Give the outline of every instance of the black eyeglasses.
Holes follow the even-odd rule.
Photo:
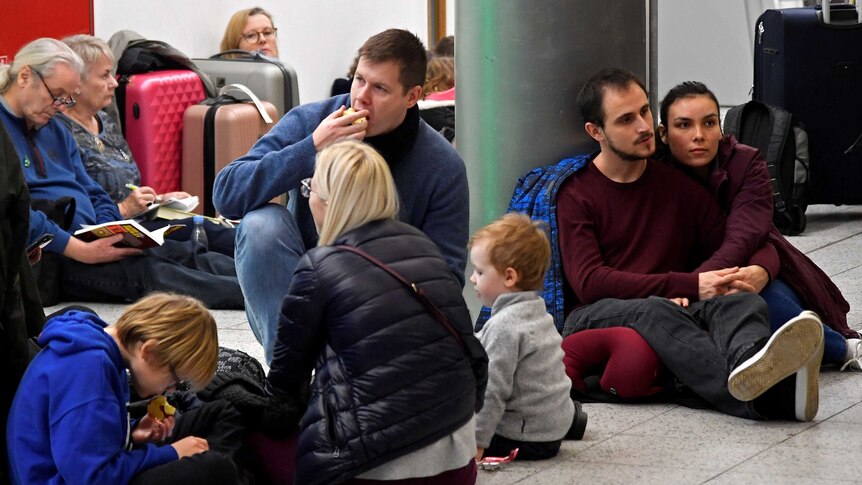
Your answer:
[[[277,35],[277,28],[270,29],[258,32],[250,32],[242,34],[242,38],[249,43],[255,43],[259,41],[260,37],[262,37],[266,40],[270,40],[274,39]]]
[[[301,181],[300,192],[301,195],[306,198],[309,198],[312,191],[311,184],[311,178],[306,178]]]
[[[31,67],[31,71],[38,77],[52,98],[52,105],[55,107],[66,106],[68,109],[76,105],[77,101],[70,94],[68,100],[64,97],[57,97],[52,94],[51,90],[45,82],[42,74],[36,70]]]
[[[173,366],[169,366],[169,369],[173,383],[169,388],[173,388],[175,389],[179,387],[183,382],[177,374],[175,369]]]

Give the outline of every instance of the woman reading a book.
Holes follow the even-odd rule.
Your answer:
[[[459,284],[435,244],[417,229],[397,220],[400,202],[386,161],[369,145],[348,139],[327,147],[318,154],[313,178],[302,181],[302,195],[307,198],[319,236],[318,246],[306,252],[296,267],[291,287],[283,302],[273,360],[267,380],[267,392],[276,395],[302,395],[315,369],[310,402],[301,421],[296,456],[285,456],[284,463],[295,462],[296,483],[334,483],[356,478],[375,481],[423,477],[428,484],[464,484],[476,481],[474,412],[481,407],[487,376],[487,356],[472,331],[471,321]],[[435,305],[446,318],[435,318],[431,305]],[[426,306],[416,293],[424,293],[432,303]],[[273,477],[277,483],[287,482],[289,477]]]
[[[191,196],[181,191],[158,194],[153,188],[141,185],[141,175],[119,125],[102,109],[111,104],[117,83],[112,74],[114,59],[111,49],[103,40],[87,35],[76,35],[62,39],[84,62],[84,70],[75,104],[56,116],[72,133],[77,143],[84,167],[92,179],[104,188],[117,205],[124,220],[134,218],[147,211],[151,204],[177,199],[181,202]],[[234,230],[209,223],[205,225],[211,249],[234,257]],[[188,227],[170,234],[167,238],[177,240],[188,240],[192,221],[183,219],[178,222]],[[156,229],[165,226],[167,221],[151,221],[141,223],[148,229]]]
[[[84,61],[85,67],[76,104],[57,116],[72,132],[78,144],[84,165],[89,175],[105,189],[118,206],[123,217],[130,218],[146,210],[149,204],[171,198],[182,199],[190,196],[184,192],[157,194],[151,187],[141,186],[141,175],[119,126],[103,109],[112,103],[117,82],[112,73],[115,58],[108,45],[100,39],[87,35],[76,35],[63,40]]]

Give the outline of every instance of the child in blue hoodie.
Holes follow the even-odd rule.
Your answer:
[[[194,483],[242,483],[232,458],[243,440],[239,413],[229,404],[221,402],[208,403],[175,419],[171,416],[156,420],[148,415],[133,423],[129,417],[130,382],[139,396],[153,396],[172,389],[181,381],[189,381],[195,389],[205,386],[213,376],[217,361],[217,330],[213,317],[200,302],[190,297],[157,293],[142,299],[128,308],[114,325],[109,326],[92,313],[70,311],[47,322],[39,339],[42,349],[27,369],[12,404],[6,438],[12,479],[15,484],[51,483],[57,484]]]

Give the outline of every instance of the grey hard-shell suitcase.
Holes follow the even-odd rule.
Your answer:
[[[217,54],[207,59],[193,59],[194,63],[211,79],[217,89],[229,84],[240,84],[248,87],[260,100],[272,103],[276,108],[279,118],[291,109],[299,104],[298,85],[297,77],[294,69],[285,62],[258,53],[239,50],[233,50]]]

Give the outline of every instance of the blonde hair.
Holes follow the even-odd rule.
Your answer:
[[[58,40],[50,38],[40,38],[29,43],[20,49],[16,54],[13,61],[10,65],[0,65],[0,93],[5,93],[12,85],[23,67],[28,66],[40,76],[49,77],[52,73],[57,64],[65,64],[80,75],[83,75],[84,65],[79,56],[66,45]]]
[[[454,58],[450,57],[443,57],[433,56],[428,61],[425,81],[423,87],[423,98],[429,94],[434,92],[445,91],[455,86],[455,71]]]
[[[85,65],[82,75],[82,79],[86,79],[89,72],[90,65],[98,61],[104,56],[114,65],[115,59],[114,54],[106,42],[94,36],[82,34],[62,38],[62,42],[71,48],[81,59]]]
[[[155,339],[157,343],[153,349],[159,362],[172,368],[180,375],[190,380],[194,389],[201,389],[209,383],[216,371],[218,351],[217,327],[214,318],[205,306],[197,299],[187,296],[164,293],[151,293],[126,309],[114,325],[119,340],[126,349],[130,349],[137,343]]]
[[[393,218],[398,214],[399,206],[397,190],[387,163],[379,153],[367,144],[352,140],[345,140],[333,144],[323,150],[317,155],[314,178],[316,184],[315,191],[320,199],[327,202],[327,210],[322,226],[319,231],[319,246],[332,244],[340,235],[374,220],[389,218]]]
[[[486,243],[486,249],[490,262],[499,273],[503,274],[507,268],[512,268],[519,274],[518,288],[525,290],[539,290],[543,288],[544,275],[549,266],[551,253],[549,241],[541,222],[531,220],[528,216],[518,213],[509,213],[474,233],[467,246],[471,248],[480,241]]]
[[[249,17],[261,14],[269,18],[272,27],[275,28],[275,24],[272,15],[265,10],[259,7],[248,8],[241,10],[233,14],[229,20],[224,33],[220,46],[221,52],[234,49],[238,49],[242,35]]]

